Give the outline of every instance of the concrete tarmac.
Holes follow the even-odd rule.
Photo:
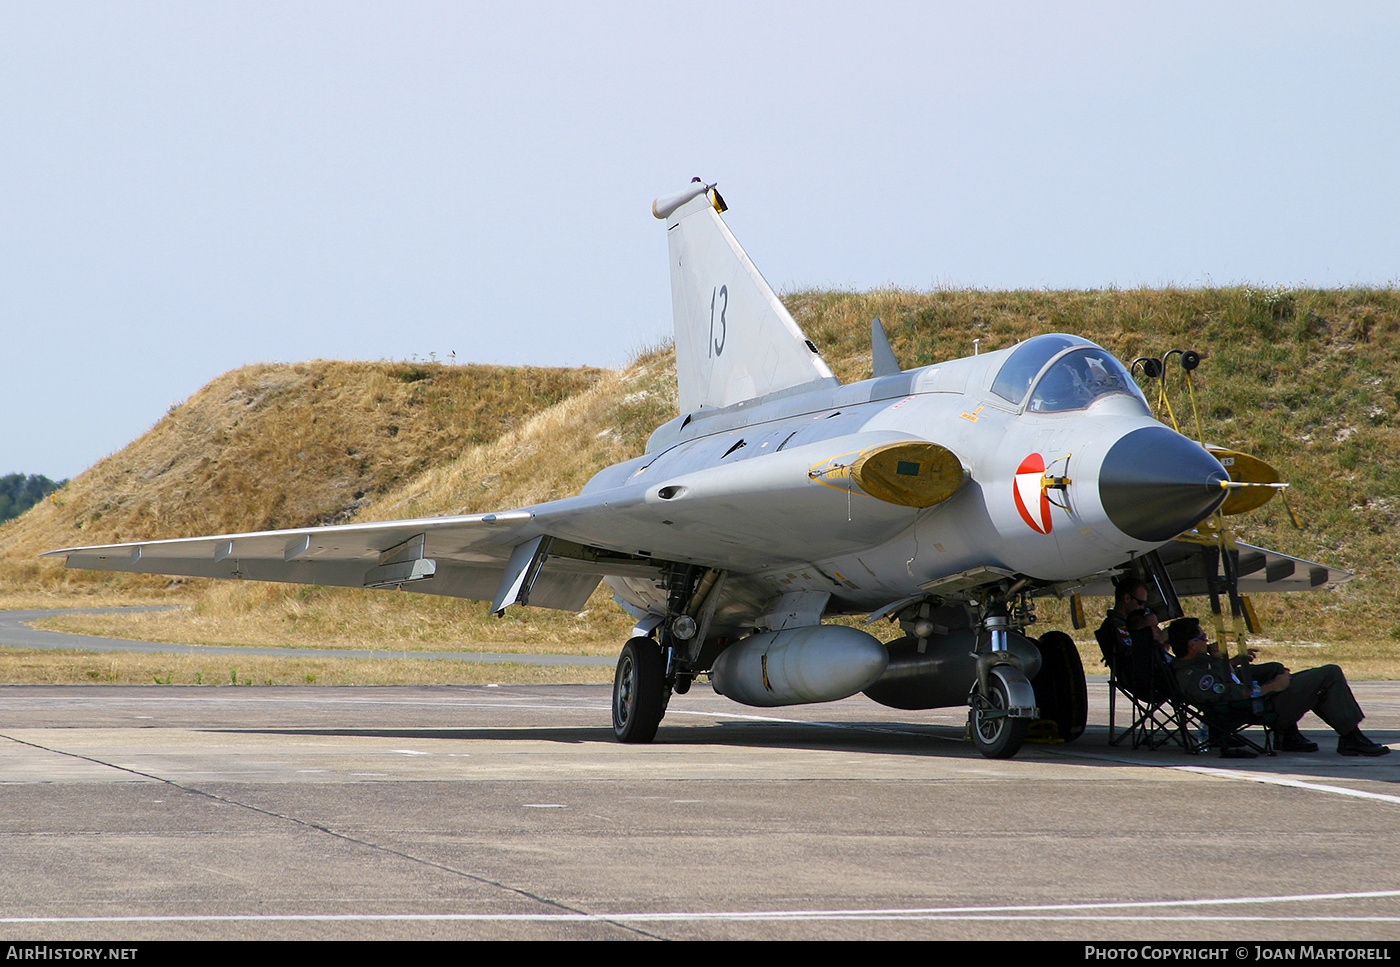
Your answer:
[[[1107,744],[1107,686],[1091,681],[1091,730],[1073,745],[1029,745],[1012,761],[985,761],[962,738],[962,711],[898,712],[858,698],[823,706],[758,711],[733,704],[701,685],[674,700],[654,745],[628,747],[612,741],[607,687],[0,687],[0,935],[10,940],[221,938],[901,939],[906,938],[1310,940],[1400,938],[1400,753],[1377,759],[1340,758],[1320,721],[1303,720],[1323,752],[1246,761],[1114,748]],[[1400,683],[1358,683],[1373,738],[1400,741]]]

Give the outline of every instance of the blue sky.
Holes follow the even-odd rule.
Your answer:
[[[11,406],[0,430],[0,470],[72,477],[148,429],[167,409],[225,370],[262,360],[443,358],[504,364],[615,365],[669,333],[670,307],[663,226],[649,215],[651,198],[682,188],[694,174],[720,183],[734,232],[777,288],[1086,288],[1209,284],[1394,285],[1400,277],[1400,5],[1389,3],[713,3],[0,2],[0,375]]]

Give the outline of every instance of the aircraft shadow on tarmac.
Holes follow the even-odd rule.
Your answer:
[[[976,755],[971,745],[964,742],[961,729],[944,726],[899,726],[895,733],[890,723],[842,723],[838,726],[797,723],[719,723],[658,730],[656,746],[718,746],[831,751],[858,751],[928,757]],[[201,729],[206,733],[383,738],[429,740],[547,742],[574,745],[590,743],[617,745],[611,727],[527,727],[523,728],[311,728]]]
[[[981,758],[959,728],[945,725],[878,722],[804,723],[721,722],[709,724],[659,729],[655,746],[687,746],[749,747],[801,751],[857,752],[927,758]],[[1400,784],[1400,756],[1372,760],[1339,757],[1321,729],[1310,734],[1322,748],[1315,754],[1282,754],[1254,759],[1223,759],[1214,751],[1199,755],[1185,755],[1175,748],[1152,750],[1107,745],[1107,728],[1093,725],[1074,743],[1027,743],[1026,753],[1042,750],[1060,753],[1078,767],[1121,768],[1132,765],[1217,767],[1241,772],[1304,773],[1312,778],[1358,779]],[[568,745],[615,744],[611,727],[451,728],[306,728],[200,729],[205,733],[222,734],[388,738],[404,740],[494,741],[546,742]],[[1372,730],[1371,737],[1385,745],[1400,741],[1400,731]]]

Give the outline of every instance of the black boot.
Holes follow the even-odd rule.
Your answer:
[[[1306,753],[1317,752],[1319,748],[1318,744],[1304,737],[1295,723],[1275,729],[1275,750],[1286,752]]]
[[[1376,757],[1388,754],[1392,751],[1388,746],[1377,744],[1368,738],[1357,728],[1339,737],[1337,753],[1344,756],[1359,756]]]

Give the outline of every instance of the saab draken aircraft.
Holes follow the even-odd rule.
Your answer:
[[[602,581],[637,622],[619,657],[613,691],[613,727],[622,742],[651,742],[670,702],[700,677],[733,701],[763,707],[834,701],[860,693],[898,710],[967,706],[973,744],[986,757],[1014,756],[1037,719],[1067,741],[1084,731],[1087,711],[1084,673],[1074,643],[1063,631],[1030,636],[1035,597],[1107,593],[1113,576],[1133,570],[1161,594],[1304,589],[1347,578],[1346,573],[1233,542],[1226,553],[1203,557],[1198,527],[1247,481],[1233,481],[1224,464],[1246,466],[1250,458],[1207,449],[1156,419],[1129,369],[1102,348],[1079,336],[1046,333],[1007,348],[902,371],[878,321],[872,324],[873,378],[843,386],[728,230],[719,193],[700,180],[654,203],[653,214],[667,224],[680,413],[652,433],[643,455],[600,471],[576,497],[501,512],[61,549],[68,567],[410,591],[490,601],[493,614],[517,604],[578,611]],[[897,621],[904,634],[888,644],[840,616]]]

